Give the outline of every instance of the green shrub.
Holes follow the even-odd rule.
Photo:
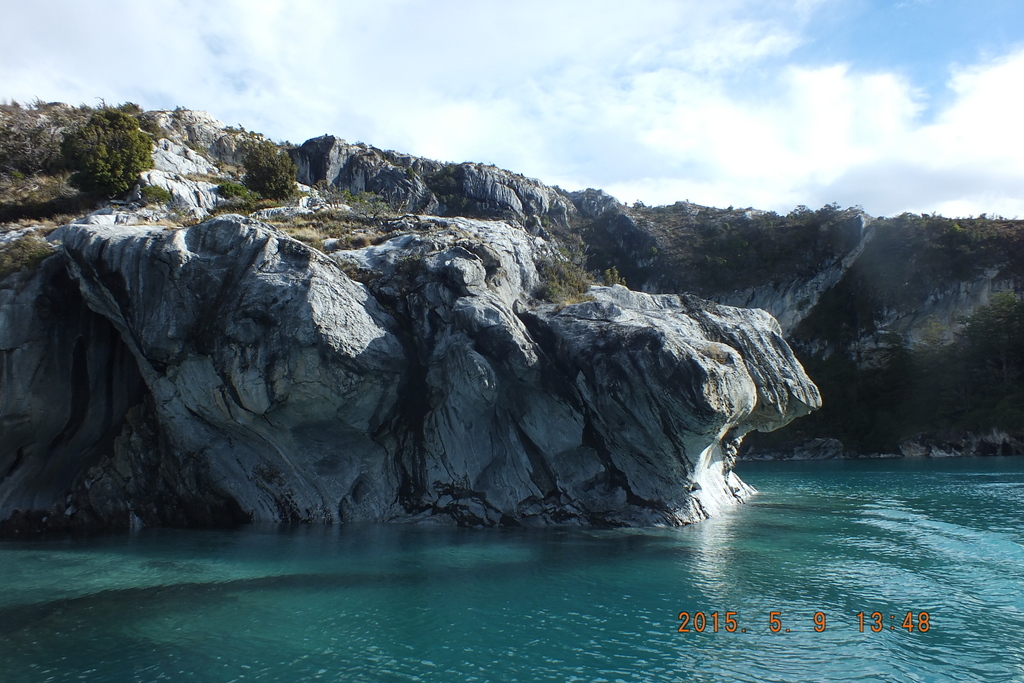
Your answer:
[[[246,187],[264,198],[282,200],[294,196],[296,188],[297,167],[286,152],[269,140],[251,139],[245,143],[245,154],[243,158],[243,165],[246,171],[243,182]]]
[[[155,138],[164,137],[164,132],[154,118],[137,115],[136,117],[139,123],[140,129],[151,135]]]
[[[169,204],[172,200],[172,195],[166,189],[156,186],[147,186],[141,189],[141,196],[143,203],[147,205],[152,204]]]
[[[134,116],[144,113],[142,107],[136,103],[132,102],[126,102],[117,106],[115,110]]]
[[[361,192],[357,194],[353,194],[347,190],[342,190],[342,201],[350,206],[356,216],[376,221],[397,215],[396,209],[383,197],[373,192]]]
[[[122,194],[134,186],[140,172],[153,166],[151,140],[139,127],[137,119],[123,112],[109,109],[93,114],[88,123],[73,130],[67,134],[61,144],[61,150],[65,163],[74,173],[69,180],[83,191],[108,196]]]
[[[609,286],[618,285],[626,286],[626,281],[620,274],[617,267],[613,266],[604,271],[603,280],[605,285]]]
[[[217,189],[220,196],[226,199],[238,199],[244,201],[255,201],[256,198],[250,190],[244,186],[240,184],[232,182],[227,182],[219,185]]]
[[[0,251],[0,281],[15,272],[21,271],[35,266],[48,256],[52,255],[54,251],[49,244],[35,236],[28,235],[19,238]]]
[[[275,200],[261,200],[260,196],[242,185],[234,182],[225,182],[217,186],[218,193],[225,201],[217,204],[212,213],[217,214],[225,212],[247,214],[261,208],[277,205]]]

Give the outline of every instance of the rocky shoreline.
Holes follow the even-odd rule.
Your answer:
[[[899,453],[862,453],[846,450],[841,441],[833,438],[816,438],[787,444],[780,448],[766,450],[741,449],[737,460],[754,461],[803,461],[849,459],[939,458],[1006,456],[1024,455],[1024,439],[1019,435],[1013,435],[1001,430],[991,430],[981,434],[968,433],[943,439],[928,435],[923,435],[901,442]]]

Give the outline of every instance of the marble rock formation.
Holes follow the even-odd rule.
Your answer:
[[[589,300],[565,306],[537,302],[538,263],[557,254],[547,242],[512,223],[417,217],[385,243],[326,256],[266,225],[238,216],[223,216],[188,228],[74,224],[62,228],[58,251],[33,272],[17,273],[0,283],[0,530],[10,533],[47,528],[126,528],[132,525],[212,526],[251,521],[320,522],[427,520],[468,525],[674,525],[699,521],[752,492],[732,472],[736,447],[747,431],[774,429],[818,407],[819,394],[789,350],[774,319],[762,310],[726,307],[688,296],[641,294],[619,286],[590,288]]]

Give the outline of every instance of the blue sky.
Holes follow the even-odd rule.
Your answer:
[[[1024,216],[1024,0],[690,0],[584,1],[396,0],[318,2],[314,0],[109,0],[105,2],[0,0],[6,39],[0,43],[0,99],[87,102],[135,101],[148,109],[182,107],[207,110],[223,121],[296,142],[324,133],[443,160],[493,163],[569,189],[599,186],[625,201],[659,204],[681,200],[787,211],[798,205],[860,205],[876,216],[906,211]]]
[[[946,87],[951,68],[967,66],[1002,56],[1024,47],[1024,3],[1019,0],[914,0],[892,1],[853,0],[833,4],[817,14],[806,30],[806,42],[793,53],[793,58],[807,64],[843,62],[853,64],[860,71],[890,71],[900,74],[921,89],[939,105],[947,101]]]

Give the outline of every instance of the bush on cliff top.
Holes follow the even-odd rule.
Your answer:
[[[264,198],[281,200],[291,198],[296,192],[297,167],[286,152],[269,140],[250,139],[245,144],[245,154],[243,158],[243,165],[246,171],[243,183],[246,187]]]
[[[63,163],[60,146],[64,131],[85,123],[94,110],[87,106],[72,107],[59,103],[46,103],[37,100],[34,104],[22,105],[16,102],[0,105],[0,175],[8,175],[16,178],[40,174],[55,175],[62,171]]]
[[[94,113],[88,123],[73,130],[65,136],[61,144],[61,151],[68,168],[74,171],[70,181],[85,192],[111,196],[125,193],[134,185],[140,172],[153,166],[151,140],[140,128],[135,118],[121,111],[109,109]]]

